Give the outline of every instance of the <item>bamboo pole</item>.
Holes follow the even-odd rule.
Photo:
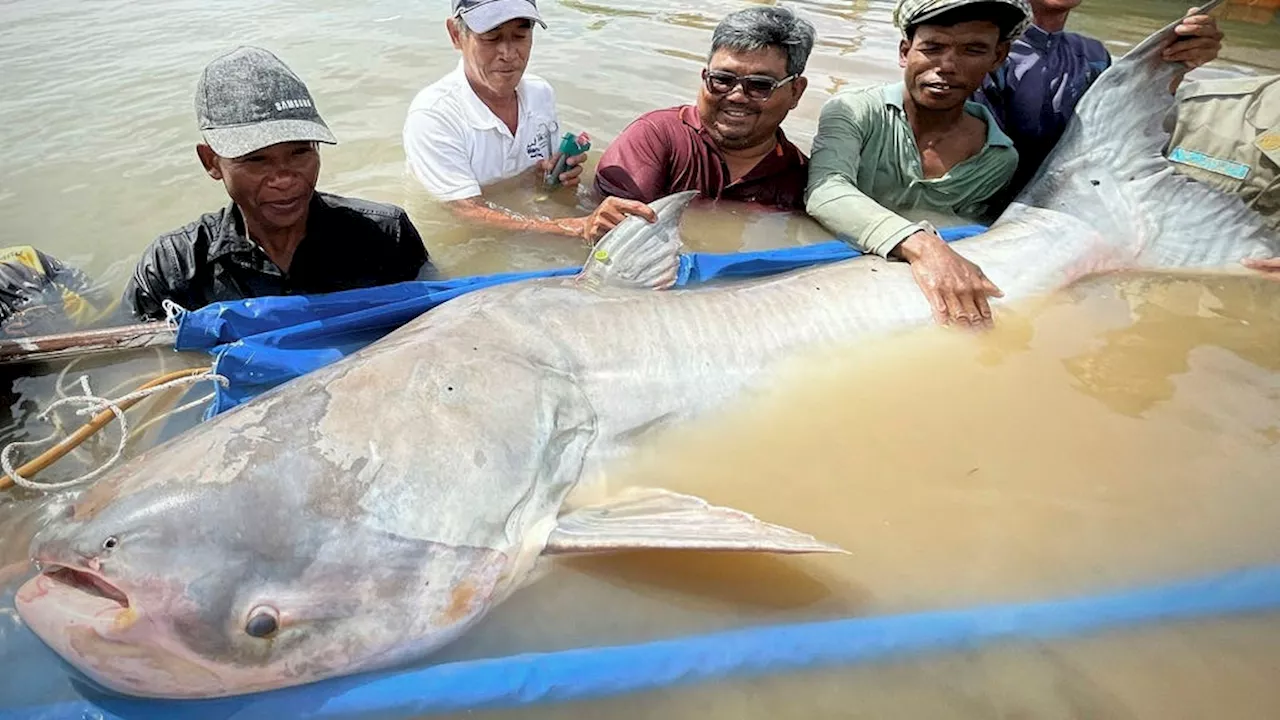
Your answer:
[[[165,322],[151,322],[124,326],[67,333],[0,340],[0,365],[41,362],[78,356],[116,352],[161,346],[172,346],[176,338],[176,332]]]

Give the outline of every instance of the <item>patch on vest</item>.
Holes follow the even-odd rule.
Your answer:
[[[1280,149],[1280,130],[1269,132],[1262,135],[1255,141],[1258,148],[1265,152],[1272,152]]]
[[[1213,157],[1200,152],[1191,151],[1179,146],[1168,155],[1171,161],[1176,162],[1239,180],[1247,179],[1251,169],[1249,165]]]

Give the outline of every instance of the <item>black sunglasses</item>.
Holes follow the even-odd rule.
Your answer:
[[[745,96],[754,101],[767,101],[778,88],[796,79],[798,75],[794,74],[778,80],[771,77],[759,75],[740,76],[727,71],[712,70],[703,68],[702,75],[707,91],[714,95],[723,95],[732,92],[737,86],[741,85]]]

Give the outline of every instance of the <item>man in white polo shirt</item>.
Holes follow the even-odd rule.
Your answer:
[[[527,173],[537,182],[554,166],[559,139],[554,90],[544,79],[525,73],[532,46],[534,23],[544,26],[534,0],[452,0],[453,15],[446,24],[451,40],[462,56],[456,70],[421,91],[411,104],[402,134],[408,167],[425,189],[460,217],[510,230],[541,232],[580,238],[593,243],[628,215],[638,215],[655,222],[654,212],[644,203],[608,197],[590,216],[558,219],[530,217],[505,210],[483,200],[483,187]],[[577,186],[586,154],[569,158],[569,169],[559,177],[563,186]]]

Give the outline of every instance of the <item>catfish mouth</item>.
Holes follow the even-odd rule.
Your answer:
[[[100,576],[89,571],[62,565],[52,565],[44,569],[42,576],[64,590],[68,589],[92,597],[111,601],[119,605],[122,610],[130,607],[129,599],[124,592]]]

